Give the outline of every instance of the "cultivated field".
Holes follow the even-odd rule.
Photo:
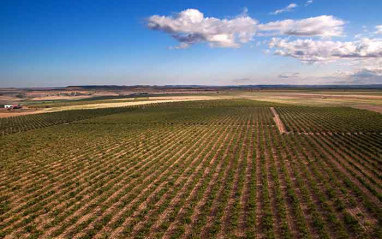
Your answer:
[[[0,238],[374,238],[382,238],[382,115],[375,112],[345,107],[312,107],[244,99],[177,101],[101,109],[81,109],[0,119],[1,168],[0,175]]]

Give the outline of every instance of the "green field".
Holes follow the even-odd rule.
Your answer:
[[[264,238],[382,238],[382,114],[346,107],[315,107],[241,99],[186,102],[160,103],[130,107],[67,111],[7,118],[0,118],[1,167],[0,176],[0,238]],[[277,127],[270,107],[274,107],[288,132],[281,134]]]

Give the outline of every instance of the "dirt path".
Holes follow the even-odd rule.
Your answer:
[[[270,107],[271,110],[274,116],[274,118],[273,118],[281,134],[287,133],[287,131],[277,112],[274,108],[275,107]]]

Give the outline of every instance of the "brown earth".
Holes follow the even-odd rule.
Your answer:
[[[273,118],[281,134],[286,133],[287,133],[287,131],[285,127],[278,114],[274,108],[275,107],[270,107],[271,110],[274,116],[274,118]]]
[[[0,118],[6,118],[10,117],[26,115],[37,114],[46,112],[46,111],[39,109],[28,109],[14,110],[10,111],[5,109],[1,109],[0,112]]]

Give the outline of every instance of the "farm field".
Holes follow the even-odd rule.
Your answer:
[[[240,96],[250,99],[265,101],[303,106],[315,106],[319,107],[324,106],[330,106],[349,107],[361,109],[365,109],[377,112],[382,113],[382,95],[380,90],[366,90],[362,91],[358,90],[345,90],[341,91],[331,90],[297,90],[281,91],[269,90],[271,91],[266,91],[251,93],[245,92]]]
[[[73,109],[51,113],[0,118],[0,142],[1,146],[0,177],[0,238],[382,238],[382,115],[376,112],[345,107],[318,107],[243,99],[202,99],[195,101],[168,102],[164,101],[110,108]]]
[[[0,112],[0,118],[8,118],[17,116],[37,114],[57,112],[64,111],[85,110],[94,109],[115,108],[119,108],[123,107],[145,105],[155,103],[181,102],[186,101],[212,100],[217,99],[222,99],[233,98],[228,96],[219,96],[219,97],[211,95],[188,95],[167,96],[155,95],[155,97],[139,97],[135,98],[127,97],[95,97],[91,99],[86,99],[66,101],[52,102],[37,103],[25,102],[25,107],[19,110],[9,111],[3,108]],[[112,98],[110,99],[98,99],[100,98]]]
[[[91,109],[111,108],[158,103],[205,100],[244,99],[263,101],[301,106],[334,107],[349,107],[368,110],[382,113],[382,95],[381,91],[376,89],[362,90],[342,89],[344,90],[292,89],[287,90],[265,89],[262,90],[252,89],[253,90],[228,88],[221,91],[201,91],[196,90],[185,93],[171,93],[163,91],[159,91],[152,94],[144,94],[116,95],[112,92],[102,92],[110,95],[96,96],[86,96],[86,98],[60,99],[52,100],[48,97],[37,100],[33,98],[3,101],[14,104],[21,104],[23,109],[12,111],[0,109],[0,118],[55,112],[61,111]],[[0,103],[2,97],[0,93]]]

